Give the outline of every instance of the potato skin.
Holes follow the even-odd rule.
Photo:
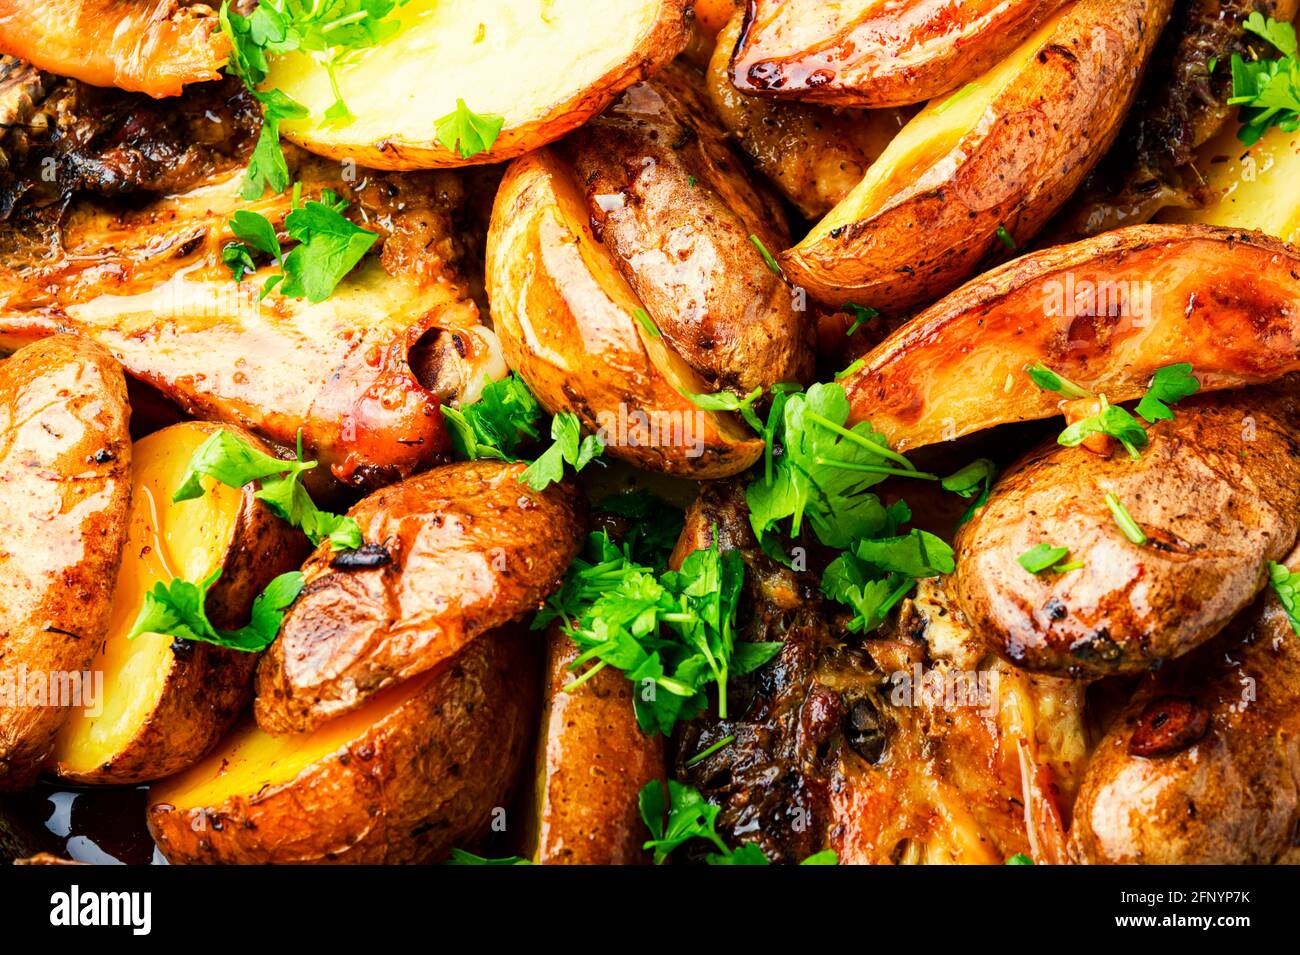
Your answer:
[[[86,671],[105,636],[115,574],[126,533],[126,515],[131,491],[129,415],[123,371],[106,350],[92,343],[61,335],[24,347],[0,364],[0,483],[5,489],[5,505],[0,514],[0,670],[12,671],[14,684],[22,667],[30,674]],[[33,782],[69,711],[68,707],[0,706],[0,790],[23,789]]]
[[[1037,361],[1114,403],[1141,397],[1156,369],[1172,363],[1191,362],[1203,390],[1218,390],[1265,382],[1300,369],[1300,251],[1261,234],[1203,226],[1135,226],[1078,243],[1024,256],[971,282],[900,328],[867,357],[864,367],[842,381],[851,403],[851,422],[868,420],[899,449],[914,449],[1011,422],[1041,419],[1059,414],[1059,396],[1037,388],[1023,370]],[[1113,307],[1059,307],[1054,290],[1080,290],[1112,288]]]
[[[576,643],[556,624],[547,631],[547,658],[543,689],[543,715],[537,757],[536,789],[530,831],[531,857],[539,864],[592,865],[646,864],[651,858],[642,847],[649,835],[639,815],[638,794],[648,781],[665,778],[663,737],[645,735],[637,725],[633,705],[634,686],[622,673],[607,667],[569,693],[563,688],[581,675],[567,668],[579,654]]]
[[[525,379],[548,412],[573,411],[590,432],[613,428],[637,413],[679,423],[683,437],[686,422],[691,423],[693,443],[674,439],[622,440],[612,433],[605,452],[646,470],[704,479],[740,473],[761,457],[763,445],[732,416],[700,411],[682,392],[703,393],[708,387],[665,343],[642,328],[633,313],[642,305],[592,231],[585,204],[571,171],[547,148],[515,161],[508,169],[496,197],[487,247],[486,277],[494,321],[508,364]]]
[[[172,644],[172,658],[158,704],[132,738],[113,757],[91,772],[79,772],[57,763],[54,767],[60,778],[84,784],[132,784],[163,778],[190,766],[214,746],[246,708],[252,697],[252,681],[260,654],[239,651],[203,642],[176,641]],[[239,511],[219,578],[208,592],[206,608],[214,627],[231,630],[247,624],[253,601],[277,575],[296,569],[311,549],[307,537],[274,515],[255,495],[256,487],[250,484],[241,490]],[[210,432],[225,429],[264,453],[272,453],[268,446],[246,431],[212,423],[190,422],[180,427]],[[165,507],[184,508],[184,504],[165,503]]]
[[[1210,864],[1300,863],[1294,837],[1300,814],[1300,643],[1274,593],[1268,590],[1218,638],[1147,678],[1120,719],[1112,726],[1091,759],[1077,803],[1070,844],[1072,860],[1085,863]],[[1173,713],[1162,734],[1154,733],[1159,715]],[[1293,554],[1286,562],[1294,568],[1299,563]]]
[[[817,220],[847,196],[910,116],[906,110],[845,113],[805,103],[776,102],[738,91],[731,81],[729,65],[744,19],[739,11],[720,32],[707,67],[706,92],[718,119],[774,186],[810,220]]]
[[[1081,448],[1063,448],[1052,441],[1029,455],[998,482],[987,504],[959,531],[954,543],[957,565],[953,585],[961,607],[976,629],[989,634],[1009,660],[1028,669],[1084,678],[1140,672],[1189,651],[1215,635],[1237,612],[1250,604],[1267,581],[1267,561],[1280,559],[1294,547],[1300,527],[1300,445],[1294,401],[1288,397],[1252,390],[1180,402],[1173,418],[1149,429],[1150,445],[1136,462],[1122,453],[1107,459]],[[1031,574],[1018,564],[1017,557],[1039,543],[1067,548],[1085,567],[1073,572]],[[1103,498],[1113,492],[1148,536],[1149,544],[1139,547],[1125,539]]]
[[[871,0],[827,5],[823,0],[750,0],[745,15],[743,35],[731,61],[730,74],[735,87],[742,92],[836,106],[885,107],[921,102],[955,89],[985,71],[1030,35],[1063,0],[964,0],[956,5],[947,0],[915,0],[886,4]]]
[[[290,781],[225,799],[219,806],[181,806],[169,801],[178,786],[194,780],[185,775],[150,790],[148,826],[162,853],[173,864],[231,864],[300,863],[406,864],[438,860],[455,847],[471,845],[486,832],[494,807],[504,806],[528,750],[535,719],[537,684],[533,636],[508,627],[479,637],[419,679],[425,683],[414,695],[335,752],[313,763]],[[194,770],[218,772],[220,749]]]
[[[378,566],[345,566],[325,541],[303,566],[304,589],[284,618],[279,637],[265,653],[257,672],[255,713],[258,724],[269,733],[304,732],[353,709],[383,688],[425,672],[485,633],[538,606],[559,584],[582,543],[587,514],[573,485],[554,484],[539,494],[518,480],[525,465],[480,461],[447,465],[372,494],[350,510],[367,544],[384,548]]]
[[[813,369],[812,332],[806,311],[796,311],[793,291],[769,267],[750,236],[755,236],[772,254],[789,244],[789,233],[778,201],[765,189],[750,181],[702,95],[699,79],[681,67],[669,67],[648,82],[633,88],[607,111],[556,146],[557,154],[571,165],[583,188],[593,228],[668,344],[701,376],[709,392],[725,388],[742,394],[783,381],[805,381]]]
[[[820,225],[780,259],[790,279],[829,304],[857,303],[895,314],[940,297],[973,275],[990,260],[1006,255],[999,229],[1015,244],[1025,245],[1070,196],[1113,141],[1138,87],[1139,76],[1172,6],[1172,0],[1082,0],[1066,10],[1016,76],[1001,88],[975,125],[947,149],[930,156],[884,154],[877,163],[899,163],[875,185],[868,178],[831,213],[836,226]]]

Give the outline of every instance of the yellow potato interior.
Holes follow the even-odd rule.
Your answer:
[[[966,157],[950,155],[966,135],[974,129],[999,95],[1009,84],[1016,82],[1030,60],[1048,40],[1072,5],[1067,6],[1048,20],[1038,31],[995,67],[955,93],[932,101],[903,128],[869,169],[862,182],[813,229],[801,245],[809,245],[827,236],[831,231],[869,217],[881,210],[893,195],[921,178],[927,170],[946,159],[955,164]]]
[[[150,803],[165,803],[181,809],[218,807],[230,797],[251,797],[267,788],[289,782],[305,770],[351,743],[425,688],[433,674],[425,674],[382,691],[361,707],[322,725],[310,733],[274,735],[262,731],[251,718],[230,733],[218,748],[197,764],[153,788],[150,794]]]
[[[1245,147],[1236,136],[1239,126],[1234,117],[1217,136],[1208,141],[1198,152],[1196,168],[1205,179],[1212,201],[1205,209],[1168,209],[1158,219],[1165,222],[1203,224],[1259,230],[1292,243],[1300,241],[1300,193],[1296,185],[1300,178],[1300,132],[1288,133],[1274,126],[1253,146]]]
[[[93,717],[78,709],[66,722],[57,741],[54,757],[62,771],[88,772],[102,765],[128,744],[159,703],[173,659],[170,636],[146,633],[128,641],[127,637],[148,591],[158,581],[204,579],[220,566],[232,539],[240,505],[240,491],[205,479],[209,491],[201,498],[173,505],[171,497],[183,481],[191,455],[210,433],[195,423],[175,425],[139,440],[133,447],[133,487],[127,539],[115,587],[107,639],[91,668],[103,672],[102,713]]]
[[[297,54],[276,58],[264,87],[281,89],[309,109],[311,117],[284,123],[282,128],[292,139],[338,147],[375,144],[384,141],[428,146],[436,140],[436,121],[454,110],[460,97],[473,112],[501,115],[507,130],[541,120],[625,62],[658,19],[661,0],[606,0],[594,6],[590,0],[410,0],[391,15],[400,22],[401,30],[374,48],[358,51],[337,69],[339,89],[355,120],[337,124],[323,123],[323,116],[334,100],[327,73],[309,55]]]

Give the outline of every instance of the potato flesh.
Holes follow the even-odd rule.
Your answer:
[[[150,803],[172,805],[179,809],[218,807],[232,797],[252,797],[266,788],[290,782],[303,772],[327,757],[342,750],[422,690],[429,681],[428,675],[400,683],[381,692],[357,709],[321,725],[310,733],[272,735],[261,730],[251,718],[230,733],[223,744],[197,764],[151,791]]]
[[[145,594],[156,582],[177,579],[196,581],[205,579],[221,564],[234,533],[242,492],[217,483],[200,499],[172,505],[171,496],[184,479],[190,457],[210,433],[197,425],[183,424],[143,438],[133,445],[133,489],[126,542],[114,592],[107,639],[91,668],[104,673],[103,712],[94,718],[77,709],[65,724],[57,740],[54,757],[61,770],[83,774],[100,767],[127,745],[157,707],[173,663],[172,636],[147,632],[129,640],[127,636],[144,601]]]
[[[918,181],[939,163],[957,165],[966,157],[952,154],[967,135],[977,127],[997,97],[1008,84],[1015,81],[1029,60],[1047,40],[1068,11],[1069,6],[1049,20],[1033,35],[997,66],[970,84],[950,95],[933,101],[904,127],[872,165],[861,183],[813,229],[801,244],[808,245],[825,238],[834,230],[864,219],[886,207],[890,198]]]
[[[391,15],[402,27],[396,35],[373,48],[357,51],[337,71],[340,91],[355,120],[332,127],[319,122],[334,99],[326,71],[303,53],[277,58],[264,86],[282,90],[310,109],[310,118],[285,122],[281,129],[290,139],[334,148],[391,141],[428,146],[437,140],[436,121],[455,110],[460,97],[474,113],[502,115],[507,130],[537,122],[618,67],[656,23],[662,6],[658,0],[607,0],[596,14],[589,0],[410,0]]]
[[[1206,189],[1214,197],[1204,209],[1170,209],[1159,217],[1161,222],[1204,224],[1260,230],[1291,243],[1300,242],[1300,197],[1296,192],[1296,184],[1300,179],[1300,134],[1273,127],[1253,146],[1246,148],[1237,137],[1238,123],[1231,120],[1218,135],[1200,149],[1196,167],[1206,179]]]

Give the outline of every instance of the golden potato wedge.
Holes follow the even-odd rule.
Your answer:
[[[685,68],[668,68],[649,83],[638,85],[607,111],[554,148],[582,183],[592,227],[669,347],[701,376],[709,393],[726,388],[741,394],[778,382],[806,380],[812,369],[811,333],[806,311],[799,310],[795,295],[766,260],[763,251],[788,246],[789,234],[778,200],[749,180],[699,89],[699,80]]]
[[[106,345],[131,374],[153,385],[194,416],[230,422],[290,448],[301,429],[305,447],[346,483],[370,488],[389,483],[432,464],[450,445],[438,405],[464,393],[459,368],[436,360],[448,335],[456,336],[473,381],[504,372],[494,337],[483,325],[453,267],[456,254],[449,207],[460,186],[445,173],[398,179],[368,173],[353,186],[332,165],[290,149],[291,169],[309,198],[330,187],[352,201],[370,229],[380,232],[379,254],[367,257],[322,303],[259,294],[273,267],[265,267],[236,284],[221,259],[223,245],[233,239],[227,220],[237,208],[259,212],[279,227],[291,206],[288,192],[247,203],[239,197],[240,170],[219,173],[187,192],[130,209],[79,201],[54,236],[22,255],[8,248],[15,235],[0,236],[6,254],[0,260],[0,348],[11,348],[64,329]]]
[[[998,480],[988,501],[955,536],[956,570],[950,585],[968,620],[1017,666],[1077,678],[1142,672],[1182,655],[1209,639],[1256,597],[1267,581],[1267,562],[1285,557],[1300,535],[1300,462],[1294,454],[1300,427],[1300,408],[1290,397],[1260,388],[1180,402],[1173,420],[1160,421],[1148,431],[1150,444],[1136,461],[1122,454],[1106,459],[1081,447],[1061,447],[1053,440],[1033,452]],[[1069,573],[1029,573],[1018,562],[1018,557],[1039,544],[1069,548],[1070,559],[1085,566]],[[1124,536],[1104,498],[1113,493],[1146,534],[1150,543],[1139,548]],[[1278,389],[1295,387],[1289,378]]]
[[[295,569],[310,550],[306,536],[272,514],[255,496],[252,484],[237,490],[217,483],[202,498],[173,504],[171,497],[184,481],[193,452],[220,426],[190,421],[166,428],[136,442],[133,451],[132,495],[126,543],[118,569],[107,635],[90,665],[104,677],[99,712],[92,716],[83,707],[63,724],[50,759],[58,776],[79,783],[137,783],[169,776],[198,760],[220,739],[250,700],[257,655],[151,632],[127,639],[148,589],[174,578],[200,582],[219,569],[222,574],[208,592],[206,608],[214,627],[233,630],[248,623],[252,602],[277,575]],[[249,434],[229,428],[258,450],[269,450]]]
[[[484,633],[534,609],[559,586],[585,535],[585,508],[573,485],[558,484],[536,493],[518,479],[525,466],[478,460],[438,468],[370,495],[349,511],[367,543],[360,551],[336,554],[324,542],[304,565],[304,590],[284,618],[279,637],[265,653],[257,673],[255,712],[259,726],[271,733],[305,732],[354,709],[385,688],[429,670]]]
[[[1269,591],[1241,614],[1220,637],[1145,679],[1122,717],[1115,722],[1092,756],[1076,806],[1070,841],[1071,856],[1076,862],[1116,864],[1264,864],[1300,862],[1295,836],[1300,810],[1300,642],[1275,594]],[[1285,561],[1292,568],[1300,566],[1300,554]]]
[[[740,42],[735,44],[730,73],[735,87],[743,92],[838,106],[873,107],[900,106],[924,101],[955,89],[989,69],[1029,36],[1064,0],[905,0],[890,2],[873,0],[827,3],[816,0],[749,0]]]
[[[864,365],[842,381],[852,406],[851,421],[870,420],[898,449],[915,449],[1009,422],[1039,419],[1060,414],[1060,396],[1037,388],[1023,370],[1037,361],[1114,403],[1141,397],[1157,368],[1190,361],[1203,391],[1264,382],[1300,369],[1300,251],[1259,234],[1201,226],[1144,226],[1129,227],[1072,245],[1044,250],[1010,262],[960,289],[899,329],[868,356]]]
[[[339,90],[354,118],[335,124],[322,119],[335,98],[328,75],[307,53],[276,57],[264,86],[280,89],[311,110],[310,118],[283,122],[284,136],[318,154],[382,169],[399,170],[501,162],[557,140],[603,110],[617,95],[680,53],[688,40],[685,0],[608,0],[596,15],[587,0],[409,0],[391,15],[402,29],[376,46],[354,52],[337,70]],[[467,159],[444,144],[438,133],[439,121],[455,112],[461,99],[472,112],[502,118],[500,131],[492,147]]]
[[[1160,222],[1202,224],[1261,231],[1290,243],[1300,242],[1300,198],[1296,194],[1295,184],[1300,176],[1300,134],[1273,127],[1253,146],[1245,147],[1237,138],[1238,123],[1229,122],[1221,132],[1197,151],[1196,168],[1204,178],[1203,190],[1210,198],[1206,207],[1167,209],[1159,217]]]
[[[120,0],[57,0],[53,3],[30,0],[0,0],[0,54],[11,54],[44,70],[98,86],[112,86],[157,97],[181,95],[185,83],[216,80],[229,52],[229,42],[221,31],[215,9],[204,4],[157,0],[139,3]]]
[[[91,662],[108,626],[114,574],[127,533],[126,521],[131,489],[131,445],[128,430],[129,411],[123,371],[102,347],[68,336],[56,336],[23,348],[0,365],[0,487],[4,487],[4,506],[0,508],[0,791],[22,789],[35,780],[61,726],[78,706],[93,705]]]
[[[557,624],[547,631],[547,660],[543,690],[543,711],[536,763],[536,780],[526,853],[539,864],[605,865],[644,864],[651,859],[642,847],[649,835],[639,815],[638,794],[646,782],[665,777],[663,737],[645,735],[637,724],[633,704],[634,685],[620,672],[606,667],[568,693],[563,689],[580,675],[567,668],[578,656],[578,647]]]
[[[250,721],[233,732],[207,759],[149,790],[148,826],[164,856],[172,863],[416,863],[438,860],[455,847],[471,846],[486,832],[495,808],[504,806],[526,756],[534,726],[538,681],[533,636],[504,628],[479,637],[430,671],[375,695],[362,706],[305,734],[270,736]]]
[[[909,111],[894,109],[865,112],[843,113],[827,108],[798,103],[775,103],[762,97],[740,93],[731,81],[729,63],[740,33],[744,15],[738,12],[719,33],[707,70],[707,94],[721,122],[767,178],[809,219],[819,219],[841,201],[863,178],[867,170],[911,116]]]
[[[895,314],[943,295],[977,272],[983,262],[1032,237],[1062,205],[1110,145],[1137,90],[1141,72],[1172,6],[1172,0],[1080,0],[1063,7],[1000,63],[952,96],[931,103],[905,127],[871,167],[863,181],[792,249],[780,256],[790,278],[820,300],[840,305],[852,302]]]
[[[526,380],[548,412],[573,411],[588,429],[603,434],[608,454],[647,470],[705,479],[741,472],[762,456],[763,444],[732,415],[700,410],[685,394],[710,391],[702,377],[657,334],[635,316],[643,307],[606,248],[594,236],[581,189],[572,171],[548,148],[518,159],[509,168],[496,197],[487,251],[487,281],[494,321],[508,364]]]

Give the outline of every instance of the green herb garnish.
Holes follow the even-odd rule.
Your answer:
[[[761,239],[754,233],[749,236],[749,241],[756,247],[770,271],[779,276],[782,275],[780,267]]]
[[[541,491],[551,484],[562,480],[565,463],[570,465],[575,472],[580,472],[588,464],[603,453],[604,443],[598,435],[582,436],[580,421],[573,412],[561,412],[552,419],[550,435],[554,439],[552,445],[524,470],[519,479],[536,491]]]
[[[253,602],[249,624],[235,631],[216,629],[208,619],[205,606],[207,594],[222,572],[219,568],[199,584],[177,579],[165,584],[159,581],[146,593],[143,605],[128,635],[132,639],[143,633],[158,633],[189,641],[205,642],[245,652],[259,652],[271,644],[277,636],[285,611],[297,597],[303,587],[303,574],[295,570],[275,578]]]
[[[1063,573],[1083,567],[1082,562],[1066,562],[1065,558],[1069,557],[1069,549],[1065,547],[1054,547],[1045,543],[1041,543],[1019,555],[1018,562],[1030,574],[1039,574],[1049,570],[1054,573]]]
[[[1270,583],[1285,611],[1294,633],[1300,637],[1300,574],[1293,573],[1285,566],[1271,560],[1268,565]]]
[[[1192,376],[1192,365],[1188,363],[1180,363],[1159,368],[1154,375],[1147,392],[1136,407],[1136,413],[1152,424],[1160,420],[1172,420],[1174,416],[1173,411],[1167,406],[1198,392],[1200,385],[1196,378]]]
[[[491,858],[480,856],[454,847],[451,851],[450,857],[442,864],[447,865],[504,866],[531,865],[531,860],[518,856]]]
[[[465,405],[458,409],[443,405],[442,413],[449,426],[454,450],[462,460],[490,459],[511,462],[518,460],[516,456],[520,444],[540,437],[545,412],[522,379],[512,373],[503,379],[485,384],[477,401]]]
[[[458,99],[454,110],[435,121],[436,136],[440,144],[447,149],[458,153],[463,160],[489,151],[497,139],[504,124],[504,117],[496,114],[478,114],[468,108],[464,99]]]
[[[847,626],[851,632],[869,632],[882,624],[891,609],[911,591],[917,580],[951,573],[955,566],[952,548],[941,539],[925,531],[914,529],[905,535],[861,540],[830,563],[823,574],[821,585],[822,592],[832,599],[847,605],[856,612]],[[894,514],[899,524],[910,517],[904,506]]]
[[[1245,21],[1245,30],[1259,36],[1283,54],[1277,59],[1248,61],[1234,53],[1231,60],[1232,94],[1227,103],[1241,107],[1237,118],[1241,124],[1237,137],[1247,146],[1255,144],[1268,129],[1275,126],[1288,133],[1300,130],[1300,63],[1297,59],[1297,40],[1293,24],[1267,19],[1256,10]]]
[[[1140,546],[1146,543],[1148,537],[1128,512],[1123,503],[1112,493],[1107,492],[1105,496],[1105,501],[1125,537],[1134,544]]]
[[[201,477],[207,476],[233,488],[240,488],[254,481],[261,483],[254,496],[264,502],[273,513],[293,526],[301,529],[316,546],[327,539],[334,551],[359,548],[364,540],[355,519],[317,509],[301,482],[302,473],[317,467],[318,461],[304,461],[300,431],[296,460],[282,460],[257,450],[229,431],[222,429],[215,432],[199,446],[191,457],[184,480],[171,499],[177,503],[201,497],[205,492]]]

